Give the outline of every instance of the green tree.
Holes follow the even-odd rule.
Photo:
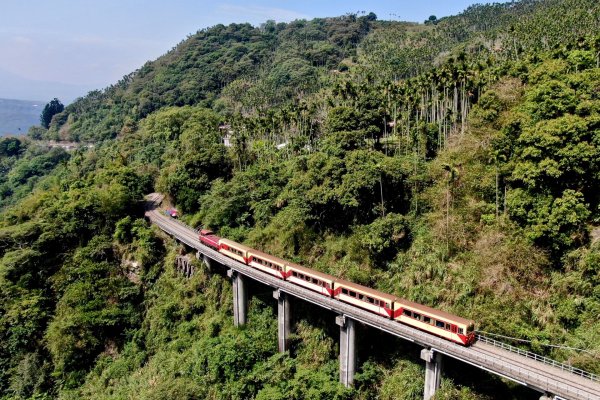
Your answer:
[[[47,104],[45,106],[40,117],[41,125],[45,128],[49,128],[52,117],[57,114],[64,110],[64,105],[56,98],[55,98]]]

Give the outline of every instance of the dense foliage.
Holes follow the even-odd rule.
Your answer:
[[[240,330],[231,323],[231,288],[224,277],[197,264],[197,273],[188,281],[176,272],[173,259],[187,251],[143,221],[143,194],[161,190],[189,225],[210,227],[225,236],[296,262],[476,320],[478,330],[520,339],[517,345],[600,374],[600,197],[600,43],[596,30],[600,7],[592,0],[526,0],[518,2],[474,6],[457,16],[429,19],[427,25],[378,21],[373,13],[279,24],[269,21],[257,28],[245,24],[219,25],[199,32],[106,90],[93,92],[54,115],[48,129],[34,128],[28,138],[3,138],[0,147],[0,399],[93,398],[421,399],[424,370],[418,348],[363,326],[359,332],[359,368],[354,389],[338,385],[337,332],[332,316],[305,304],[296,304],[292,351],[278,355],[272,293],[258,284],[252,286],[248,325]],[[535,393],[451,360],[436,399],[539,398]],[[39,139],[68,139],[95,143],[70,151],[44,146]],[[584,349],[576,352],[549,344]]]
[[[57,114],[61,113],[64,109],[64,105],[56,98],[52,100],[44,106],[40,119],[41,126],[47,129],[49,127],[53,117]]]

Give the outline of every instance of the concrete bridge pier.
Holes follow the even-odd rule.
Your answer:
[[[289,350],[289,338],[291,331],[291,323],[292,319],[291,312],[291,302],[290,295],[279,290],[275,290],[273,293],[273,297],[278,300],[278,344],[279,352],[284,352]]]
[[[247,320],[247,283],[245,277],[234,270],[230,269],[226,274],[232,279],[233,287],[233,296],[234,318],[234,325],[238,327],[246,324]]]
[[[442,354],[430,349],[421,349],[421,359],[426,361],[425,386],[424,391],[424,400],[429,400],[433,397],[441,382],[442,366]]]
[[[344,386],[349,387],[353,385],[354,377],[356,369],[356,332],[355,321],[344,315],[336,316],[336,324],[340,326],[340,381]]]

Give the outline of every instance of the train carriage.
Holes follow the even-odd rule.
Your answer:
[[[333,276],[317,271],[302,266],[294,263],[286,262],[286,280],[298,285],[330,297],[333,297],[334,283],[335,279]]]
[[[248,265],[267,273],[275,276],[281,279],[285,279],[286,275],[285,266],[287,262],[284,260],[279,258],[259,251],[251,249],[248,253]]]
[[[360,285],[348,281],[336,279],[334,286],[334,298],[357,306],[375,313],[389,318],[393,318],[393,309],[396,296],[388,294]]]
[[[219,243],[220,237],[215,235],[214,234],[211,230],[203,229],[199,231],[199,239],[201,243],[218,251],[219,249]]]
[[[469,345],[475,340],[474,327],[474,321],[467,319],[439,310],[417,303],[402,299],[398,299],[395,303],[394,310],[394,319],[403,323],[444,338],[464,345]]]
[[[248,265],[248,252],[254,250],[249,247],[227,239],[221,238],[219,241],[219,252],[227,256]]]

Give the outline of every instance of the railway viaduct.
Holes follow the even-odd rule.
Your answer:
[[[290,297],[310,302],[337,314],[335,321],[340,327],[340,382],[347,386],[352,385],[356,367],[356,323],[367,325],[422,346],[421,357],[426,367],[424,399],[429,400],[435,393],[440,384],[444,357],[450,357],[539,391],[541,400],[600,400],[600,377],[541,356],[527,352],[479,335],[477,341],[470,347],[461,346],[416,329],[368,312],[357,307],[321,295],[259,271],[227,257],[216,251],[200,244],[197,231],[177,220],[162,215],[155,207],[162,200],[162,196],[155,194],[147,196],[146,217],[160,229],[188,247],[197,251],[197,256],[210,268],[220,265],[227,269],[227,275],[232,279],[234,302],[234,322],[236,326],[245,325],[248,291],[247,285],[250,278],[274,289],[273,295],[278,305],[278,347],[281,352],[288,350],[288,339],[291,329]]]

